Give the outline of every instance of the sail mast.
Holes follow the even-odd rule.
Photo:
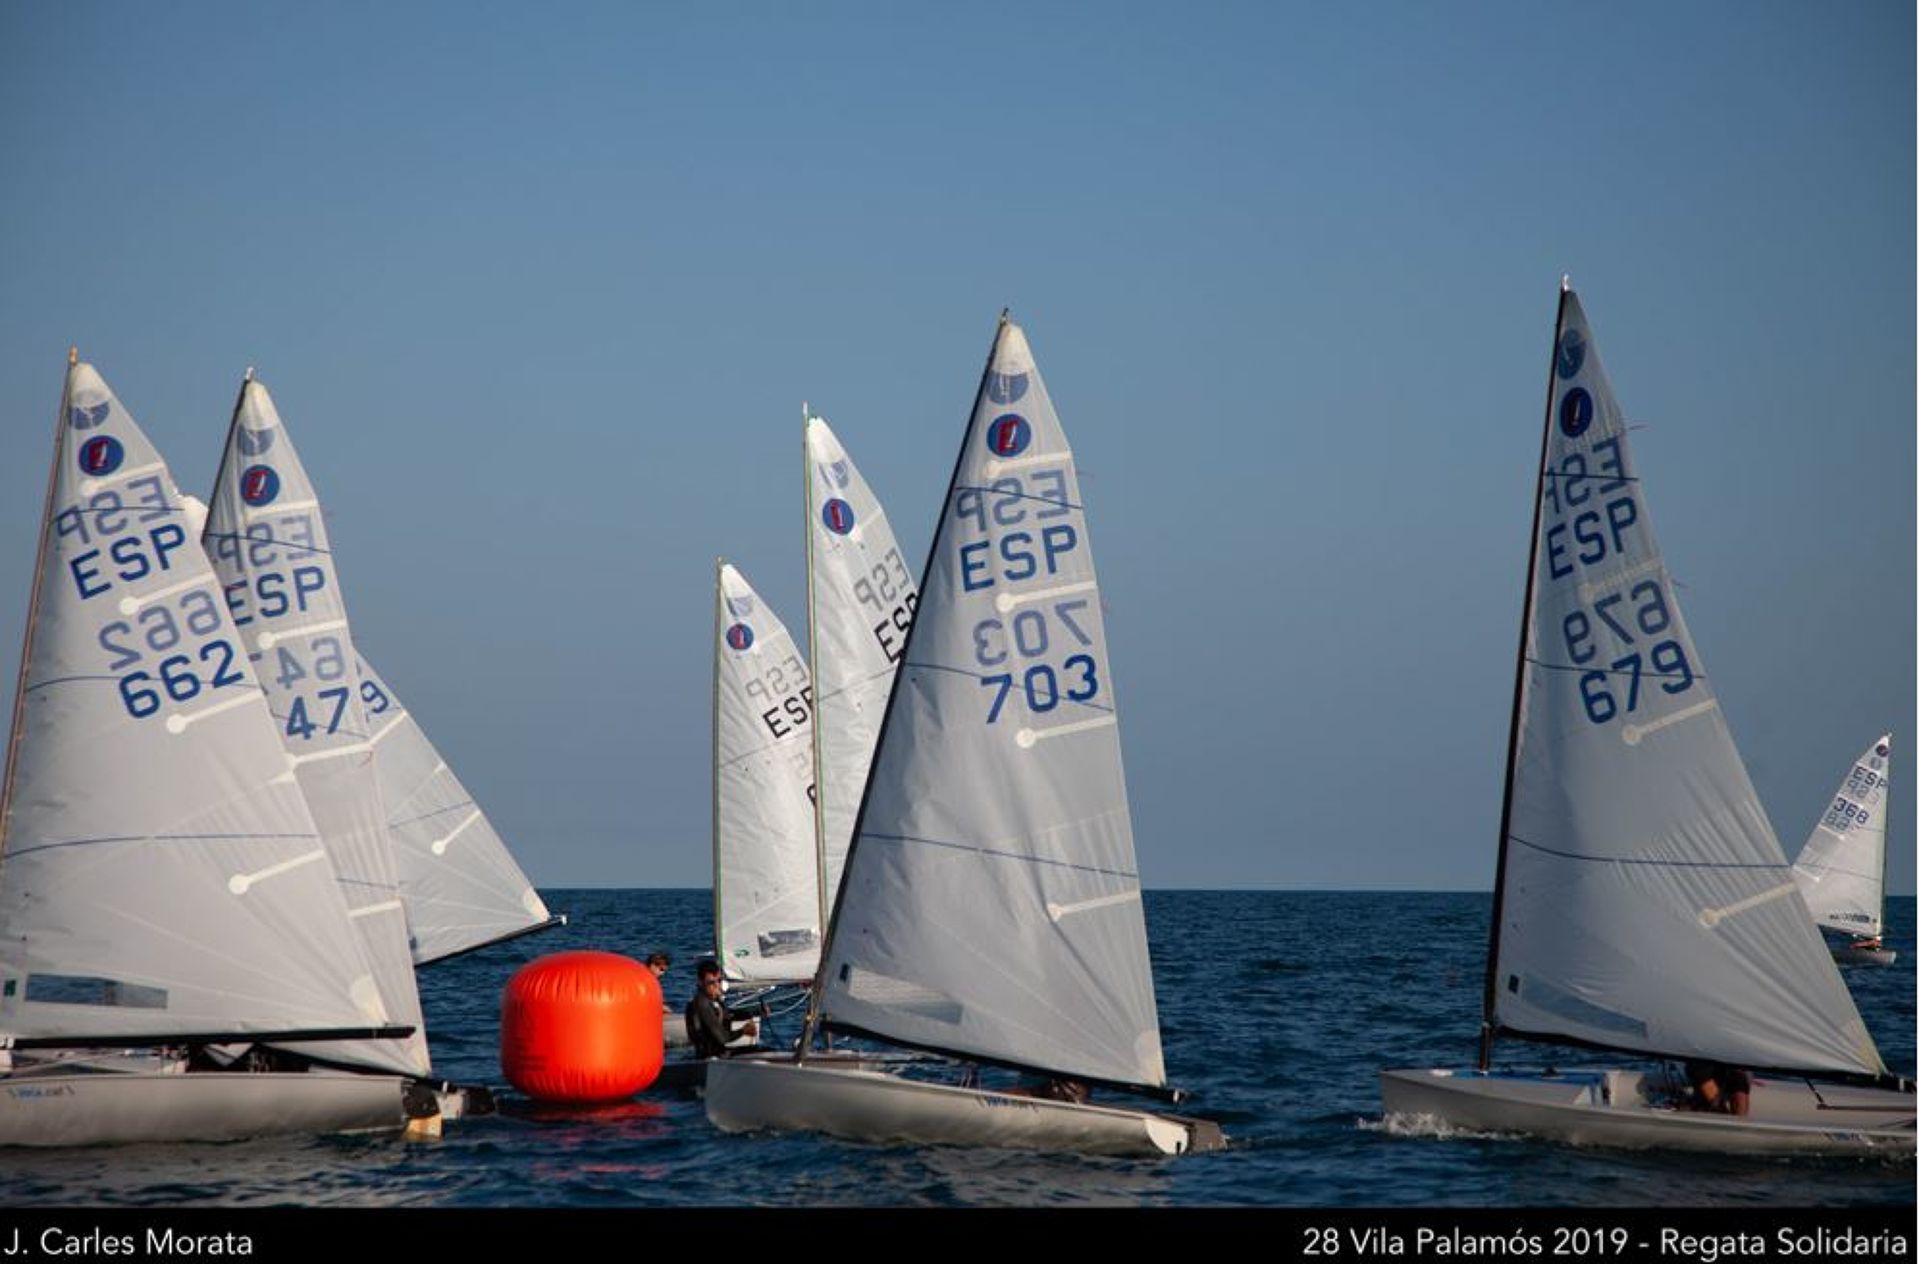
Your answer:
[[[1489,940],[1484,987],[1478,1065],[1481,1070],[1489,1069],[1497,1031],[1495,1019],[1499,951],[1505,894],[1507,860],[1513,808],[1517,750],[1527,669],[1527,652],[1533,625],[1538,554],[1551,434],[1556,363],[1568,298],[1571,293],[1570,277],[1563,275],[1549,359],[1548,377],[1522,615],[1516,659]]]
[[[711,725],[712,735],[711,782],[712,901],[715,959],[723,963],[725,959],[724,930],[721,911],[722,879],[720,800],[720,648],[724,632],[723,557],[715,557],[714,622],[710,646],[713,655]]]
[[[823,932],[827,925],[832,896],[827,889],[824,808],[824,778],[822,774],[820,725],[821,697],[819,683],[813,517],[815,510],[813,471],[807,433],[811,415],[809,405],[802,403],[802,453],[805,482],[806,602],[808,677],[814,691],[811,709],[810,740],[813,781],[812,799],[818,899],[818,924]]]
[[[28,609],[5,763],[4,779],[0,781],[0,861],[3,861],[8,843],[12,796],[19,748],[22,737],[26,689],[46,561],[46,533],[50,529],[64,436],[72,403],[72,378],[77,359],[77,347],[70,346],[61,402],[55,425],[53,449],[41,522],[41,537],[36,552],[36,563]]]
[[[802,1063],[819,1024],[821,994],[841,907],[835,900],[826,927],[814,983],[809,990],[805,1022],[797,1057]],[[847,852],[841,863],[842,882],[851,868],[871,794],[871,768],[875,766],[902,691],[898,679],[888,694],[887,704],[874,744],[873,761],[855,818]],[[964,440],[958,451],[928,552],[919,575],[922,592],[944,536],[946,523],[968,451]],[[971,437],[973,417],[986,390],[1004,333],[1010,322],[1010,308],[1003,308],[984,364],[975,396],[968,412],[965,435]],[[907,664],[920,621],[916,616],[907,629],[900,655],[901,670]]]

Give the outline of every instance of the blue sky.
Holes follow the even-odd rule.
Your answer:
[[[1892,890],[1914,889],[1914,11],[1903,4],[1328,4],[154,5],[0,5],[0,633],[17,651],[65,346],[77,342],[156,441],[186,491],[210,485],[238,377],[251,364],[272,391],[322,496],[355,631],[542,885],[703,885],[707,880],[711,558],[725,553],[794,627],[802,624],[801,400],[827,415],[886,505],[909,556],[922,557],[999,308],[1023,321],[1078,455],[1101,572],[1143,878],[1148,886],[1489,887],[1545,371],[1558,276],[1573,274],[1627,414],[1649,505],[1705,666],[1789,854],[1858,750],[1888,727],[1897,733]]]

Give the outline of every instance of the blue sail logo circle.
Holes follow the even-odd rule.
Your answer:
[[[1023,417],[1014,413],[1007,413],[994,418],[989,427],[987,437],[988,446],[995,456],[1002,458],[1014,457],[1024,452],[1030,443],[1032,435],[1031,427]]]
[[[91,477],[101,477],[112,474],[119,469],[124,459],[124,449],[118,440],[108,434],[92,438],[82,445],[79,454],[79,466],[82,472]]]
[[[281,484],[278,474],[271,466],[259,464],[251,466],[242,473],[240,480],[241,497],[248,505],[261,506],[269,504],[275,500],[280,492]]]
[[[1573,388],[1562,398],[1559,409],[1559,427],[1568,438],[1577,438],[1584,434],[1593,421],[1594,407],[1590,394],[1582,388]]]
[[[1558,375],[1563,379],[1569,379],[1578,374],[1586,358],[1587,345],[1583,335],[1576,329],[1566,330],[1562,336],[1557,350],[1556,361]]]
[[[826,502],[822,508],[822,521],[826,528],[836,534],[843,535],[849,534],[854,525],[855,515],[849,503],[842,499],[835,498]]]
[[[728,628],[725,634],[725,640],[730,647],[737,651],[745,651],[752,646],[754,638],[751,627],[741,621]]]
[[[1010,374],[991,372],[987,379],[987,395],[992,402],[1003,405],[1014,403],[1024,396],[1028,389],[1029,377],[1026,373]]]

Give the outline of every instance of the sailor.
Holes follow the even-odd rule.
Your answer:
[[[1685,1070],[1693,1092],[1692,1105],[1695,1110],[1744,1116],[1750,1110],[1751,1076],[1745,1070],[1720,1063],[1705,1061],[1686,1061]]]
[[[685,1009],[686,1025],[696,1053],[700,1057],[724,1057],[728,1052],[727,1046],[741,1035],[757,1037],[760,1026],[755,1018],[743,1018],[726,1009],[722,1001],[723,975],[717,962],[707,958],[698,963],[696,993]],[[762,1015],[766,1012],[763,1003],[759,1008]]]

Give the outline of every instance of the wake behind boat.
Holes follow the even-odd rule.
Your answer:
[[[1469,1070],[1391,1070],[1380,1075],[1385,1112],[1582,1144],[1736,1151],[1914,1149],[1913,1086],[1890,1076],[1817,933],[1726,727],[1656,543],[1625,430],[1578,297],[1563,285],[1555,334],[1511,724],[1479,1062]],[[1492,1070],[1493,1043],[1502,1035],[1689,1062],[1684,1078],[1618,1071],[1565,1073]],[[1703,1113],[1690,1105],[1740,1101],[1741,1067],[1754,1073],[1745,1114]]]
[[[412,1032],[391,1023],[340,889],[211,566],[193,537],[169,469],[94,369],[73,358],[63,395],[0,804],[0,1067],[0,1145],[39,1146],[226,1139],[281,1133],[401,1128],[407,1115],[405,1082],[395,1075],[209,1072],[225,1042],[391,1042]]]
[[[798,1061],[715,1061],[707,1072],[706,1113],[721,1130],[815,1130],[858,1141],[991,1146],[1158,1156],[1222,1144],[1211,1123],[1116,1105],[1085,1104],[1088,1085],[1173,1099],[1166,1087],[1099,592],[1073,458],[1021,329],[1002,316],[949,488],[854,828]],[[827,1067],[809,1050],[819,1029],[1046,1077],[1041,1095]]]

